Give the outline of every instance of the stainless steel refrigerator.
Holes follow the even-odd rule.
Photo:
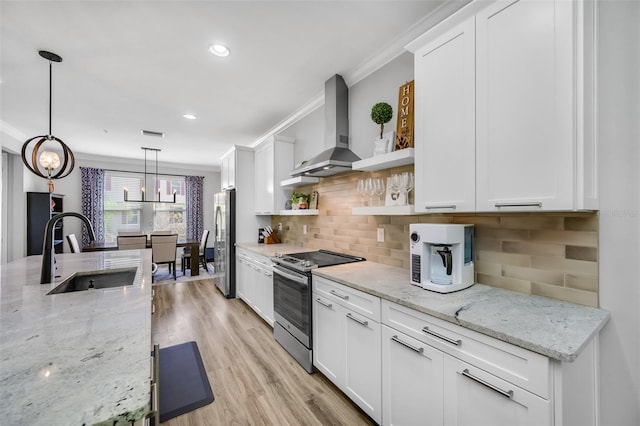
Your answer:
[[[214,263],[215,269],[214,280],[215,284],[227,298],[235,298],[236,293],[235,286],[235,244],[236,240],[235,223],[235,217],[236,195],[235,190],[231,189],[215,194],[214,199],[215,218],[214,239]]]

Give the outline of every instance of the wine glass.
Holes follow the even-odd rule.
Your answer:
[[[385,192],[385,186],[383,181],[382,178],[375,178],[373,181],[374,192],[378,199],[378,206],[382,205],[381,198],[381,197]]]
[[[404,201],[404,205],[408,205],[409,203],[408,195],[410,190],[413,188],[413,177],[412,173],[405,172],[399,175],[398,174],[399,180],[399,190],[403,192],[405,197]]]
[[[405,197],[406,205],[409,205],[409,193],[414,187],[414,178],[413,173],[409,172],[404,172],[401,176],[401,180],[403,189],[405,193]]]
[[[365,185],[366,191],[369,196],[369,206],[373,206],[373,198],[376,194],[375,181],[376,180],[370,177],[365,180]]]
[[[361,201],[361,205],[364,206],[365,204],[365,196],[367,192],[364,179],[359,179],[357,183],[357,191],[360,195]]]

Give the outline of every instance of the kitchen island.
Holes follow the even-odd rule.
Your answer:
[[[124,251],[56,255],[56,283],[39,285],[42,256],[30,256],[2,266],[0,277],[0,416],[2,425],[72,425],[94,424],[123,425],[142,419],[150,409],[151,291],[151,250],[130,250]],[[47,295],[49,291],[75,272],[125,268],[137,267],[134,283],[130,286]]]

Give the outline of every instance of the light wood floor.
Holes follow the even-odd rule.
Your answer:
[[[193,340],[197,342],[215,398],[213,403],[163,423],[168,426],[219,425],[368,425],[375,424],[357,407],[320,373],[308,374],[273,338],[272,329],[240,299],[225,299],[210,279],[154,286],[155,291],[155,313],[152,317],[152,341],[159,344],[161,348]]]

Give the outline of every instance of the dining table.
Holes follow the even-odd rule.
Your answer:
[[[93,241],[88,244],[83,246],[82,251],[85,252],[108,251],[118,250],[117,241],[109,242],[101,242]],[[200,240],[182,239],[178,239],[176,246],[179,247],[191,247],[191,253],[199,253]],[[191,276],[196,276],[200,274],[198,261],[192,261],[190,264]],[[146,244],[147,248],[151,248],[151,242],[148,237]]]

